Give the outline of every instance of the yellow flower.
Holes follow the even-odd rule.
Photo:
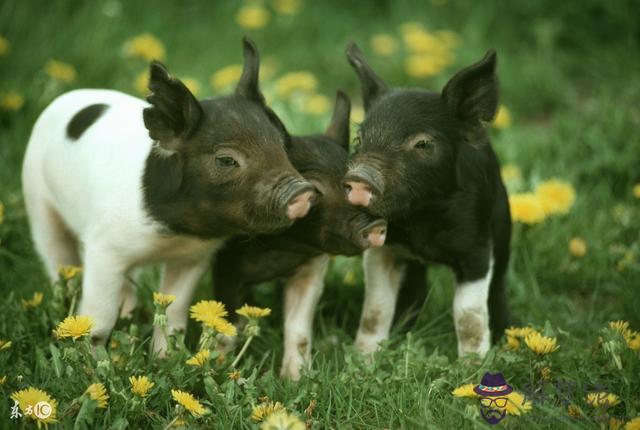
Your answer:
[[[1,377],[0,378],[0,385],[2,385],[6,382],[7,378],[7,376],[5,375]]]
[[[521,179],[521,172],[518,166],[512,164],[508,164],[503,166],[501,170],[501,177],[504,182],[509,182]]]
[[[24,309],[35,308],[40,305],[43,299],[43,293],[39,292],[35,292],[32,298],[27,300],[22,299],[22,305]]]
[[[241,374],[240,372],[236,370],[236,371],[229,372],[227,375],[230,380],[234,380],[236,381],[240,379],[241,378]]]
[[[147,61],[156,60],[165,60],[165,48],[161,41],[151,34],[149,33],[143,33],[127,41],[124,47],[125,53],[129,56],[143,59]]]
[[[405,70],[408,75],[417,78],[423,78],[437,75],[452,62],[452,58],[450,54],[444,53],[441,55],[437,55],[430,53],[426,54],[421,54],[412,55],[405,60]]]
[[[276,81],[275,88],[276,94],[281,97],[287,97],[296,92],[301,91],[299,92],[313,93],[315,90],[318,84],[316,77],[312,73],[305,71],[298,71],[286,74]]]
[[[2,350],[10,348],[12,344],[12,342],[7,340],[0,339],[0,350]]]
[[[106,408],[108,402],[109,396],[107,393],[105,386],[101,383],[93,383],[86,389],[85,393],[88,394],[91,399],[97,402],[97,408]]]
[[[640,183],[636,184],[635,184],[632,191],[635,198],[640,199]]]
[[[506,395],[508,401],[505,408],[507,414],[512,415],[518,416],[524,413],[529,412],[532,408],[532,404],[530,400],[525,400],[524,396],[520,393],[516,391],[512,391],[510,394]]]
[[[224,67],[217,71],[211,76],[210,81],[212,87],[217,91],[219,91],[228,87],[236,84],[240,78],[241,74],[242,74],[243,66],[238,64],[234,64]]]
[[[620,401],[618,396],[614,394],[605,392],[593,392],[587,394],[586,401],[589,405],[595,408],[601,408],[606,409],[613,406],[618,405]]]
[[[66,318],[61,322],[58,325],[54,332],[59,339],[72,338],[75,340],[83,336],[89,335],[90,332],[94,325],[93,320],[88,316],[71,316]]]
[[[609,430],[622,430],[624,422],[624,420],[612,417],[609,421]]]
[[[476,385],[472,383],[468,383],[458,387],[453,390],[452,393],[455,397],[480,397],[480,396],[472,390],[475,386]]]
[[[161,306],[166,307],[173,303],[175,301],[176,297],[175,295],[169,294],[165,294],[157,292],[153,292],[153,300],[154,304]]]
[[[197,321],[205,324],[212,320],[222,318],[228,315],[224,305],[220,302],[212,300],[202,300],[190,307],[191,317]]]
[[[525,337],[525,344],[535,353],[539,355],[545,355],[549,353],[553,352],[559,348],[556,344],[558,339],[554,338],[542,336],[540,333],[535,333],[529,335]]]
[[[285,15],[293,15],[297,14],[301,10],[303,5],[302,0],[274,0],[273,6],[276,12]]]
[[[544,367],[540,369],[541,377],[544,380],[549,380],[551,377],[551,373],[552,375],[551,369],[548,367]]]
[[[8,54],[11,48],[10,43],[7,39],[2,36],[0,36],[0,57],[5,55]]]
[[[263,308],[252,306],[246,304],[239,309],[235,310],[237,314],[252,319],[262,318],[268,316],[272,313],[270,308]]]
[[[506,348],[510,350],[518,350],[520,347],[520,342],[516,337],[508,336],[507,337],[507,341]]]
[[[329,111],[331,105],[331,101],[325,95],[315,94],[305,99],[302,110],[307,113],[318,116],[324,114]]]
[[[629,348],[635,351],[640,351],[640,332],[630,332],[628,336],[624,338]]]
[[[266,26],[270,19],[270,14],[265,8],[256,4],[254,5],[247,5],[242,7],[238,12],[236,16],[236,22],[242,27],[246,29],[260,29]]]
[[[569,251],[571,255],[577,257],[581,257],[585,255],[587,251],[587,244],[582,238],[578,237],[573,237],[569,242]]]
[[[397,51],[397,43],[395,38],[388,34],[376,34],[371,37],[371,44],[373,51],[377,54],[381,56],[389,56],[393,54]]]
[[[207,413],[208,411],[192,394],[180,390],[176,390],[172,389],[171,393],[174,400],[188,411],[195,417],[201,416]]]
[[[270,415],[276,412],[285,410],[284,406],[279,402],[266,402],[253,407],[252,412],[251,419],[255,422],[261,422]]]
[[[133,83],[133,87],[136,93],[141,96],[147,96],[150,92],[149,87],[148,89],[149,83],[149,74],[147,70],[144,70],[137,75]]]
[[[51,77],[55,79],[66,83],[70,83],[74,81],[76,77],[76,71],[73,65],[59,61],[55,60],[50,60],[45,66],[45,70],[47,74]]]
[[[189,90],[193,95],[197,97],[199,93],[201,88],[200,83],[194,78],[190,77],[186,77],[180,80],[183,82],[183,83]]]
[[[497,129],[504,129],[508,128],[511,124],[511,115],[508,109],[504,105],[500,105],[493,121],[492,126]]]
[[[237,335],[237,330],[235,326],[223,318],[219,318],[213,320],[208,323],[203,323],[215,329],[219,333],[225,336],[232,337]]]
[[[635,417],[637,418],[634,418],[625,424],[624,430],[640,430],[640,417]]]
[[[521,193],[517,194],[509,195],[509,204],[513,221],[531,225],[542,222],[545,218],[545,213],[543,205],[538,196],[532,193]]]
[[[364,118],[365,113],[363,107],[358,105],[354,105],[352,109],[351,114],[351,121],[354,123],[358,124],[362,122]]]
[[[204,365],[209,361],[210,357],[210,352],[208,349],[204,349],[195,354],[195,355],[186,361],[186,364],[200,367]]]
[[[24,104],[24,99],[22,95],[15,91],[11,91],[2,95],[2,97],[0,100],[0,109],[7,111],[17,111],[21,109]]]
[[[132,393],[141,397],[146,397],[151,389],[155,384],[146,376],[140,376],[136,377],[132,375],[129,379],[131,385],[131,389]]]
[[[629,328],[629,323],[626,321],[620,320],[616,320],[618,321],[613,321],[609,322],[609,328],[610,328],[618,332],[624,337],[628,337],[631,332]]]
[[[571,184],[554,179],[540,183],[536,189],[536,194],[540,200],[545,213],[545,215],[554,214],[567,214],[575,201],[575,192]]]
[[[580,410],[576,405],[570,404],[567,408],[568,415],[573,418],[578,418],[582,415]]]
[[[290,414],[283,410],[272,414],[268,416],[261,426],[261,430],[306,430],[306,426],[299,418],[294,415]]]
[[[435,37],[440,41],[441,45],[447,48],[452,48],[458,45],[460,40],[459,36],[455,32],[447,30],[441,30],[434,33]]]
[[[19,403],[19,407],[23,414],[36,421],[38,425],[43,424],[46,426],[50,423],[56,423],[57,405],[57,401],[44,391],[33,387],[28,388],[12,393],[11,398]],[[32,413],[25,414],[28,409]],[[38,411],[38,414],[34,413],[34,409]]]
[[[58,268],[58,273],[61,278],[66,281],[70,280],[75,277],[79,275],[82,271],[82,268],[77,266],[67,265],[60,265]]]
[[[419,24],[417,25],[406,26],[401,27],[402,37],[407,50],[413,53],[426,53],[441,50],[443,47],[442,42],[435,36],[427,31]]]

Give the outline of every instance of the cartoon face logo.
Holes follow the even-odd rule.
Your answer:
[[[506,407],[509,400],[506,396],[512,392],[513,388],[507,384],[501,373],[492,374],[488,372],[483,377],[480,384],[476,385],[473,390],[476,394],[480,395],[480,413],[484,420],[491,424],[496,424],[506,417]]]

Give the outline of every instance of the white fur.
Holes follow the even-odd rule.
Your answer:
[[[453,310],[454,320],[458,342],[458,352],[459,356],[463,356],[469,353],[478,353],[482,358],[486,354],[490,347],[490,336],[488,306],[488,298],[493,266],[493,259],[491,259],[488,270],[484,277],[475,281],[460,283],[456,287],[453,304]]]
[[[300,372],[303,366],[310,364],[313,320],[316,307],[324,286],[323,280],[328,266],[329,258],[326,254],[313,259],[307,264],[299,268],[293,276],[287,280],[285,287],[285,322],[284,326],[285,336],[284,355],[280,375],[297,381],[300,377]]]
[[[188,237],[162,233],[163,226],[149,218],[144,208],[142,182],[145,162],[153,144],[143,123],[142,111],[147,105],[144,101],[115,91],[103,90],[78,90],[60,96],[42,113],[35,125],[26,151],[22,176],[25,199],[35,246],[43,259],[50,279],[56,279],[58,265],[83,263],[84,267],[83,295],[78,314],[88,314],[96,320],[92,335],[104,342],[115,323],[126,275],[132,268],[145,263],[172,260],[162,289],[180,296],[169,308],[170,328],[182,327],[193,288],[203,271],[202,267],[221,240],[204,241]],[[108,109],[74,142],[66,134],[67,124],[79,110],[96,103],[108,104]]]
[[[365,280],[365,295],[360,325],[356,338],[356,347],[365,354],[370,354],[376,350],[380,342],[388,338],[394,314],[400,285],[404,275],[404,266],[396,264],[393,250],[387,246],[365,250],[363,259]]]

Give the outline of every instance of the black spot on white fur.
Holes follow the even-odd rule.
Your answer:
[[[73,117],[67,126],[67,136],[73,140],[77,140],[106,110],[109,106],[106,104],[92,104],[77,112]]]

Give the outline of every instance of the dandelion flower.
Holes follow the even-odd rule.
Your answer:
[[[166,52],[163,43],[153,35],[149,33],[143,33],[131,39],[126,42],[124,48],[126,55],[142,59],[147,61],[156,60],[164,60]]]
[[[615,321],[613,321],[609,322],[609,328],[610,328],[620,333],[623,337],[627,337],[630,333],[629,324],[627,321],[619,320]]]
[[[85,393],[88,394],[91,399],[97,402],[97,407],[103,409],[107,407],[109,396],[105,387],[102,383],[93,383],[86,389]]]
[[[365,113],[363,107],[358,105],[354,105],[352,109],[351,114],[351,121],[354,123],[358,124],[362,122],[364,118]]]
[[[284,15],[294,15],[299,13],[302,8],[303,4],[302,0],[275,0],[273,4],[274,10],[278,13]]]
[[[315,76],[311,73],[307,71],[299,71],[293,72],[284,75],[276,81],[275,88],[276,94],[281,97],[287,97],[296,92],[300,92],[313,93],[316,89],[318,82]]]
[[[625,424],[624,430],[640,430],[640,417],[635,417],[637,418],[634,418]]]
[[[589,405],[595,408],[601,408],[606,409],[610,407],[618,405],[621,402],[618,396],[614,394],[605,392],[593,392],[587,394],[586,401]]]
[[[500,105],[497,112],[495,117],[492,123],[492,126],[497,129],[504,129],[508,128],[511,124],[511,115],[509,111],[506,106]]]
[[[137,75],[133,83],[133,87],[138,95],[144,96],[150,93],[149,86],[149,74],[148,70],[144,70]]]
[[[228,379],[236,381],[240,379],[241,377],[241,373],[238,371],[237,370],[227,373]]]
[[[45,66],[45,71],[48,75],[54,79],[61,81],[65,83],[70,83],[74,81],[76,77],[76,71],[73,65],[56,60],[51,59]]]
[[[587,244],[581,237],[575,237],[570,240],[568,245],[570,254],[575,257],[582,257],[586,254],[587,250]]]
[[[576,405],[570,404],[567,408],[568,415],[573,418],[578,418],[582,415],[580,410]]]
[[[2,350],[10,348],[12,344],[12,342],[7,340],[0,339],[0,350]]]
[[[82,272],[82,268],[77,266],[69,265],[60,265],[58,268],[58,273],[61,278],[66,281],[67,281],[77,276]]]
[[[373,51],[377,54],[381,56],[391,56],[396,52],[398,48],[397,43],[395,38],[388,34],[376,34],[371,37],[371,44]]]
[[[159,306],[166,307],[173,303],[175,301],[176,297],[175,295],[169,294],[165,294],[157,292],[153,292],[153,303]]]
[[[575,200],[575,191],[569,183],[554,179],[539,184],[535,192],[542,204],[545,214],[545,215],[554,214],[565,214],[569,212]]]
[[[253,319],[262,318],[268,316],[272,313],[270,308],[263,308],[252,306],[246,304],[240,308],[236,310],[236,313],[247,318],[255,318]]]
[[[23,414],[36,421],[38,425],[43,424],[46,426],[51,423],[56,423],[57,405],[57,401],[44,391],[33,387],[28,388],[12,393],[11,399],[18,402],[19,407]],[[34,408],[37,408],[38,414],[34,413]],[[27,414],[27,410],[32,413]]]
[[[214,329],[219,333],[225,336],[232,337],[237,335],[237,328],[230,322],[223,318],[219,318],[208,322],[203,323]]]
[[[192,357],[186,361],[186,364],[193,366],[197,366],[199,367],[203,366],[209,361],[210,357],[210,351],[207,349],[203,349],[197,353]]]
[[[2,95],[0,99],[0,108],[5,111],[17,111],[21,109],[24,104],[24,99],[22,95],[15,91],[11,91]]]
[[[522,193],[518,194],[509,195],[509,201],[511,216],[514,221],[530,225],[542,222],[545,218],[545,210],[538,196],[532,193]]]
[[[633,185],[633,189],[632,191],[635,198],[640,199],[640,183]]]
[[[232,85],[235,85],[239,80],[243,70],[243,66],[238,64],[233,64],[225,67],[217,71],[211,76],[210,81],[212,87],[217,91],[219,91]]]
[[[519,167],[513,164],[507,164],[501,168],[501,177],[504,182],[509,182],[521,179],[521,172]]]
[[[272,414],[276,412],[285,410],[284,406],[279,402],[267,402],[254,406],[252,410],[251,419],[255,422],[260,422]]]
[[[326,96],[319,94],[314,94],[305,100],[302,109],[305,112],[317,116],[322,115],[329,111],[331,105],[331,101]]]
[[[535,333],[529,335],[525,337],[525,344],[535,353],[539,355],[545,355],[549,353],[553,352],[559,348],[556,344],[557,340],[556,338],[546,337],[539,333]]]
[[[283,410],[272,414],[267,417],[261,426],[261,430],[306,430],[306,426],[297,416],[290,414]]]
[[[40,305],[43,299],[43,293],[39,292],[35,292],[32,297],[31,299],[25,300],[24,299],[21,301],[23,309],[31,309],[35,308]]]
[[[609,430],[622,430],[623,428],[624,420],[613,417],[609,419]]]
[[[72,338],[75,340],[89,334],[94,325],[93,320],[88,316],[71,316],[66,318],[61,322],[58,325],[54,332],[58,339]]]
[[[202,300],[190,307],[190,316],[195,320],[202,323],[206,323],[206,322],[214,319],[226,317],[228,314],[226,310],[224,305],[220,302],[212,300]]]
[[[131,384],[131,389],[132,393],[141,397],[146,397],[151,389],[155,384],[146,376],[130,376],[129,380]]]
[[[507,414],[511,415],[520,416],[521,414],[529,412],[532,408],[532,404],[530,400],[525,400],[525,397],[520,393],[516,391],[512,391],[512,392],[505,396],[508,400],[505,409]]]
[[[435,51],[443,48],[441,41],[434,35],[430,33],[420,25],[412,26],[408,26],[404,25],[401,30],[404,43],[407,50],[413,53],[426,53]]]
[[[0,57],[5,55],[8,54],[11,48],[10,44],[8,40],[2,36],[0,36]]]
[[[468,383],[458,387],[453,390],[452,393],[455,397],[479,397],[479,395],[473,390],[475,386],[476,385],[472,383]]]
[[[243,6],[238,12],[236,16],[236,22],[242,27],[246,29],[260,29],[266,26],[270,19],[270,14],[264,7],[257,5],[251,5]]]
[[[510,350],[518,350],[520,347],[520,342],[517,337],[507,336],[507,339],[506,348]]]
[[[449,54],[436,55],[432,54],[416,54],[408,57],[405,62],[405,70],[408,75],[417,78],[424,78],[437,75],[447,66],[453,61]]]
[[[186,77],[181,79],[183,83],[192,94],[197,97],[199,93],[201,88],[200,83],[194,78],[190,77]]]
[[[208,412],[206,408],[191,394],[180,390],[176,390],[172,389],[171,393],[174,400],[188,411],[195,417],[202,416]]]
[[[628,336],[625,337],[625,340],[629,348],[635,351],[640,351],[640,332],[630,332]]]

